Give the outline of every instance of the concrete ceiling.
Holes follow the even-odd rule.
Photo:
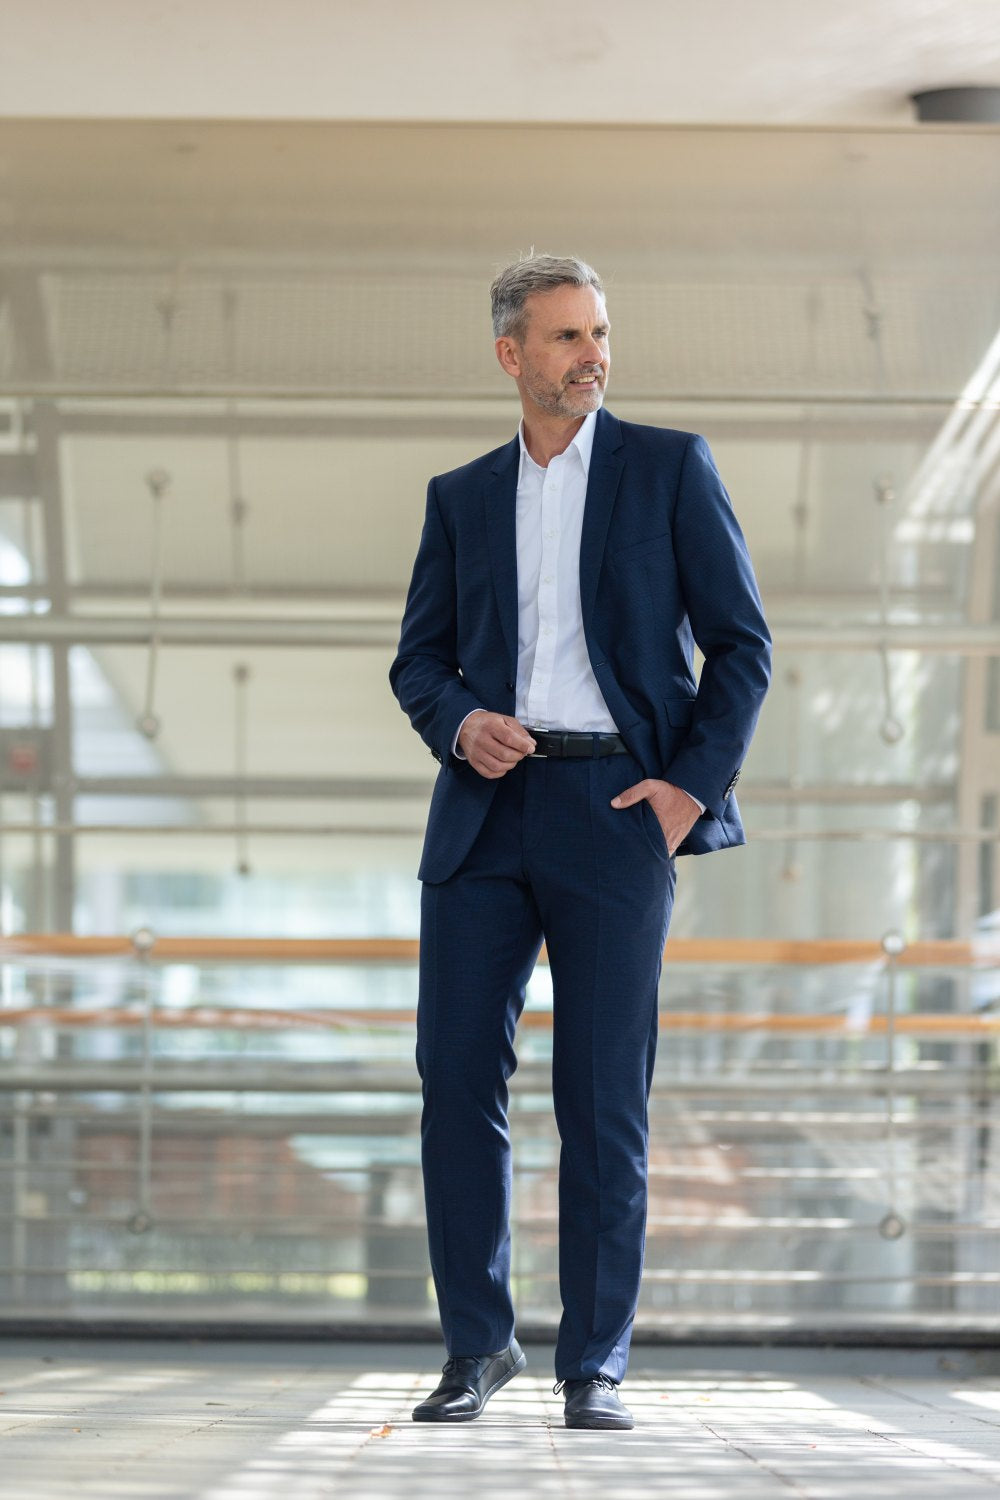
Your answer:
[[[546,0],[508,0],[502,8],[477,0],[365,0],[292,0],[248,7],[245,0],[174,0],[166,6],[159,0],[6,0],[0,115],[76,117],[637,122],[905,122],[911,119],[910,92],[937,86],[1000,83],[1000,7],[992,0],[685,0]]]

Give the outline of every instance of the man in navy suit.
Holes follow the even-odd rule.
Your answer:
[[[514,1035],[529,978],[544,938],[553,984],[553,1098],[559,1134],[559,1270],[562,1307],[555,1370],[570,1427],[629,1428],[634,1422],[616,1392],[625,1372],[642,1268],[647,1194],[648,1102],[656,1043],[658,978],[674,892],[676,854],[704,854],[745,842],[733,790],[768,686],[770,640],[744,538],[703,437],[623,422],[602,408],[610,362],[608,321],[601,279],[581,260],[533,256],[503,270],[491,289],[496,354],[519,391],[523,417],[518,434],[502,448],[429,482],[426,515],[390,681],[403,709],[440,764],[420,868],[422,901],[417,1060],[423,1088],[422,1155],[431,1262],[448,1356],[439,1387],[412,1412],[420,1422],[477,1418],[491,1395],[523,1368],[509,1286],[511,1169],[507,1082],[515,1066]],[[696,679],[694,645],[705,659]]]

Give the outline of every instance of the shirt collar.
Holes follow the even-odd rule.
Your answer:
[[[596,426],[597,411],[593,411],[587,415],[565,452],[569,453],[570,449],[576,449],[585,477],[589,477],[589,470]],[[523,477],[525,456],[530,459],[524,440],[524,422],[522,417],[518,430],[520,453],[518,483]]]

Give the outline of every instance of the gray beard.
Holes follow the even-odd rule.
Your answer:
[[[557,387],[547,383],[536,384],[526,381],[526,391],[535,404],[548,413],[569,420],[584,416],[600,408],[603,402],[604,392],[603,383],[598,383],[593,392],[580,393],[574,397],[567,386]]]

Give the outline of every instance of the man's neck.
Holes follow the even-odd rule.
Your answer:
[[[564,452],[571,443],[587,418],[583,417],[566,420],[533,410],[523,412],[523,434],[525,447],[533,461],[541,467],[547,467],[551,460]]]

